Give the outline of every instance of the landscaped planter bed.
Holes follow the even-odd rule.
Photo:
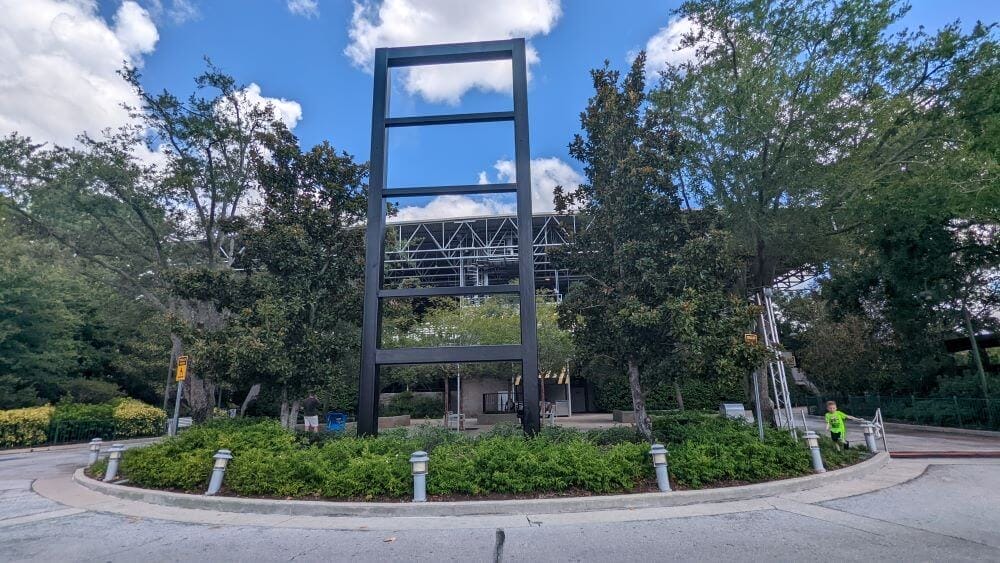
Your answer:
[[[412,490],[409,456],[415,450],[429,451],[428,498],[438,501],[543,498],[650,492],[656,490],[648,443],[639,439],[629,427],[585,432],[562,428],[546,428],[537,438],[524,438],[517,427],[501,426],[474,439],[440,428],[416,427],[385,432],[377,438],[336,437],[319,435],[296,435],[271,422],[234,422],[213,423],[189,430],[177,438],[126,453],[121,465],[121,476],[137,487],[197,493],[204,492],[211,472],[214,451],[225,448],[233,452],[221,494],[242,497],[313,500],[388,501],[409,500]],[[786,432],[772,429],[763,443],[756,438],[756,429],[743,423],[696,413],[654,418],[656,437],[669,448],[672,485],[679,490],[746,484],[811,474],[808,453],[803,443],[792,440]],[[828,469],[851,464],[867,456],[858,449],[838,453],[824,440],[823,451]],[[103,476],[103,462],[91,474],[96,477]]]

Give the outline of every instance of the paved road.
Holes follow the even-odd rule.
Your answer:
[[[912,481],[872,493],[815,504],[780,498],[769,500],[771,508],[711,516],[677,517],[635,522],[589,522],[585,516],[578,524],[546,524],[544,519],[531,526],[505,529],[503,561],[667,560],[717,560],[721,559],[799,561],[831,556],[841,560],[942,561],[1000,561],[1000,462],[962,462],[932,465],[924,475]],[[352,531],[195,524],[123,516],[66,507],[33,493],[30,479],[67,475],[87,458],[84,449],[0,456],[0,560],[6,561],[375,561],[494,561],[496,530],[462,528],[460,518],[451,530]]]
[[[1000,451],[1000,434],[990,435],[975,435],[971,434],[927,431],[916,428],[907,428],[903,425],[893,424],[888,427],[886,438],[890,451],[964,451],[985,450]],[[865,444],[861,425],[847,420],[848,440],[851,444]],[[807,415],[809,428],[819,433],[826,434],[824,418]],[[882,441],[878,439],[878,448],[882,449]]]

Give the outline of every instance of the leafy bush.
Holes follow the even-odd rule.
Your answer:
[[[54,407],[47,405],[45,406],[0,411],[0,447],[8,448],[13,447],[29,447],[45,443]]]
[[[439,398],[423,396],[418,396],[409,391],[399,393],[391,398],[387,404],[381,407],[380,414],[384,416],[390,416],[409,415],[413,418],[424,419],[440,418],[444,416],[444,402]]]
[[[133,399],[125,399],[113,408],[113,418],[116,430],[117,439],[160,435],[164,431],[166,420],[166,413],[160,408],[154,407]]]
[[[626,492],[651,486],[654,472],[648,455],[649,445],[630,426],[587,431],[547,426],[535,438],[526,438],[515,425],[498,425],[475,439],[432,426],[392,429],[375,438],[320,434],[316,437],[291,433],[273,421],[214,420],[158,444],[129,451],[122,464],[122,474],[139,486],[201,492],[208,483],[214,452],[224,447],[233,451],[224,487],[234,495],[353,499],[406,498],[411,492],[409,455],[420,449],[431,453],[428,493],[432,495],[523,495],[577,491],[596,493]],[[668,445],[671,477],[677,486],[689,488],[768,480],[810,474],[811,468],[805,444],[781,430],[769,429],[762,443],[754,426],[706,413],[683,412],[654,417],[653,424],[657,439]],[[837,452],[826,437],[821,443],[827,466],[833,468],[858,461],[866,455],[859,449]]]
[[[53,424],[77,422],[99,422],[112,424],[114,420],[115,405],[109,403],[105,404],[88,404],[69,402],[60,402],[56,407],[51,419]]]
[[[64,394],[69,396],[73,402],[94,404],[107,403],[122,396],[122,392],[116,384],[104,381],[79,378],[75,378],[62,383],[60,387]]]
[[[756,428],[744,422],[709,414],[684,411],[652,418],[655,437],[668,446],[671,478],[680,486],[698,488],[714,483],[741,482],[755,482],[808,474],[812,469],[804,441],[795,441],[786,430],[767,428],[764,442],[758,439]],[[835,468],[859,461],[867,455],[863,450],[855,449],[838,453],[829,439],[821,440],[821,449],[827,468]]]

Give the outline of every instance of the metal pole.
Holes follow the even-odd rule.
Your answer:
[[[979,351],[978,344],[975,337],[975,332],[972,323],[971,316],[967,307],[963,304],[962,310],[970,342],[972,354],[981,383],[983,394],[985,400],[989,426],[991,429],[994,425],[993,416],[989,403],[990,398],[987,380]]]
[[[177,382],[177,390],[174,408],[174,412],[171,425],[170,426],[168,434],[171,436],[176,436],[178,429],[179,411],[182,394],[183,385],[184,381],[182,380]]]
[[[759,370],[754,370],[752,376],[754,389],[755,415],[760,440],[764,442],[764,429],[762,417],[761,396],[758,378]]]
[[[171,351],[168,370],[166,379],[163,403],[163,410],[166,411],[168,407],[170,386],[174,371],[176,358],[175,349],[172,345],[171,347]]]

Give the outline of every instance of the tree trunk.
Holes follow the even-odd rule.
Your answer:
[[[240,409],[240,417],[245,416],[245,413],[250,404],[256,400],[260,392],[261,384],[257,383],[252,385],[245,398]]]
[[[202,422],[209,419],[212,415],[215,402],[215,396],[216,386],[212,381],[198,377],[190,368],[185,383],[184,389],[191,416],[197,422]]]
[[[639,432],[648,440],[652,443],[653,438],[650,420],[646,410],[645,402],[640,383],[640,375],[638,367],[634,359],[630,358],[628,361],[628,372],[630,389],[632,397],[634,416],[636,426]]]
[[[279,418],[281,426],[288,429],[289,407],[287,397],[287,386],[282,386]]]
[[[287,428],[290,430],[294,430],[297,422],[297,419],[300,408],[300,400],[294,400],[291,405],[289,416],[288,424]]]
[[[762,414],[762,418],[765,423],[772,426],[776,426],[774,412],[774,403],[770,397],[770,376],[766,365],[760,369],[758,378],[759,382],[761,401],[760,407]]]
[[[675,393],[675,397],[679,410],[683,411],[685,409],[684,404],[681,386],[680,386],[679,382],[675,379],[673,383]]]

